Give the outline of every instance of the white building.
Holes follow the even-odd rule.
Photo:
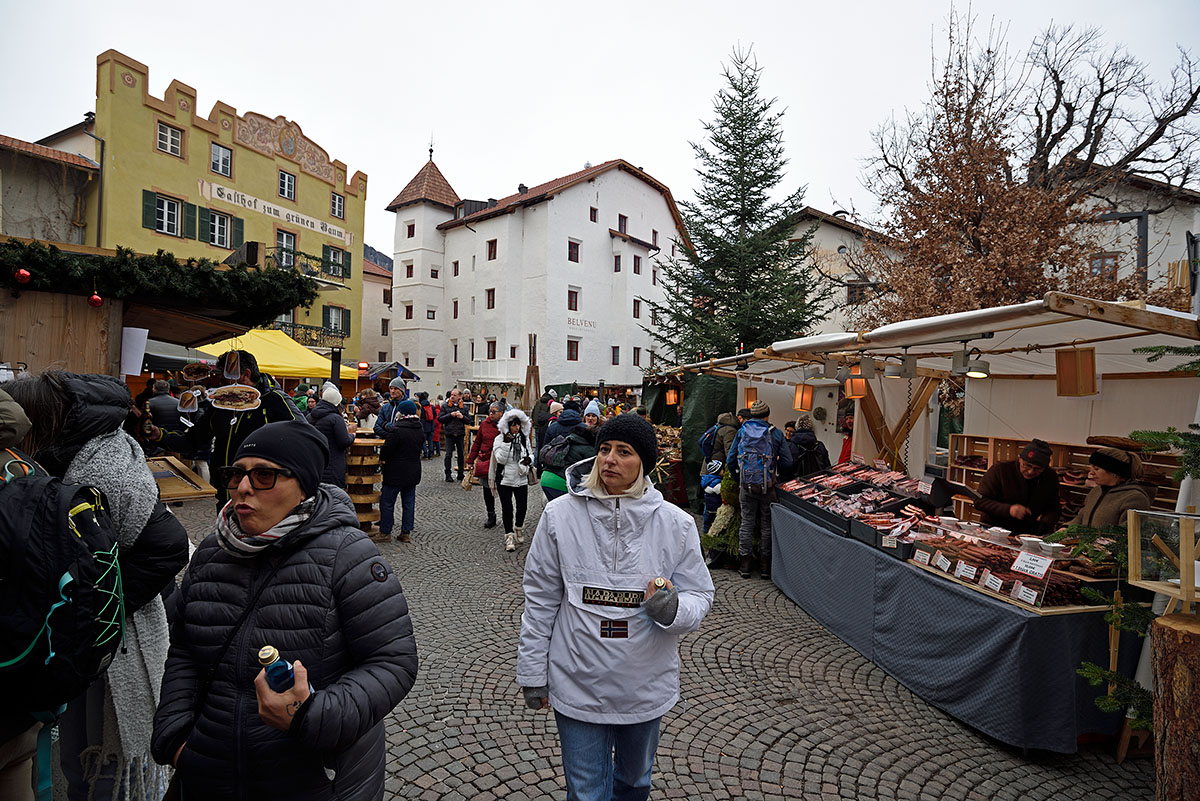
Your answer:
[[[686,234],[669,188],[624,160],[612,160],[534,187],[519,186],[516,195],[485,201],[460,200],[431,158],[387,208],[396,214],[391,355],[422,375],[421,388],[438,395],[466,382],[523,384],[530,359],[529,334],[537,335],[537,357],[542,385],[572,382],[613,386],[641,384],[643,370],[652,366],[654,345],[643,326],[651,326],[648,300],[662,301],[656,258],[669,255]]]
[[[360,361],[368,361],[387,362],[392,361],[391,353],[392,345],[390,326],[392,316],[392,272],[384,267],[364,257],[362,264],[363,287],[361,317],[362,319]]]

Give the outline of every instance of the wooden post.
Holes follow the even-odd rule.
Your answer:
[[[1197,734],[1200,730],[1200,649],[1200,617],[1180,614],[1159,617],[1152,625],[1150,633],[1154,698],[1153,724],[1156,784],[1156,798],[1160,801],[1182,801],[1200,798],[1200,761],[1196,755]]]

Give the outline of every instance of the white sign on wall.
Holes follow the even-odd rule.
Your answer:
[[[199,185],[200,194],[207,200],[217,200],[247,210],[254,211],[277,220],[285,225],[290,225],[313,231],[332,238],[341,240],[348,248],[353,244],[353,236],[351,232],[322,220],[315,219],[280,206],[276,204],[212,182],[200,180]]]

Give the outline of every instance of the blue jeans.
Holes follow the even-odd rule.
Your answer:
[[[653,764],[659,738],[661,717],[639,724],[597,724],[580,721],[555,712],[560,741],[568,801],[644,801],[649,797]]]
[[[414,529],[415,520],[415,486],[403,488],[387,484],[383,484],[381,488],[380,507],[381,517],[379,525],[381,534],[390,535],[394,526],[394,513],[396,501],[399,495],[402,507],[402,513],[401,530],[410,532]]]

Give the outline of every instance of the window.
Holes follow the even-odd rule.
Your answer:
[[[676,252],[676,248],[675,244],[672,244],[671,249],[671,256],[675,258]]]
[[[611,364],[615,366],[620,364],[620,360],[619,353],[620,349],[619,346],[611,346]]]
[[[621,255],[614,255],[613,268],[613,272],[621,272]]]
[[[324,306],[323,311],[326,320],[326,328],[332,331],[340,332],[349,334],[350,328],[350,310],[338,307]]]
[[[657,268],[652,268],[652,285],[657,286],[658,284],[658,272]]]
[[[412,304],[405,304],[404,308],[405,312],[405,319],[408,320],[414,319],[413,306]]]
[[[343,269],[345,252],[340,249],[326,246],[326,260],[328,263],[329,274],[335,276],[343,276]]]
[[[847,290],[847,305],[860,305],[868,300],[867,293],[868,285],[864,282],[849,282],[846,284]]]
[[[510,345],[510,358],[514,360],[517,356],[517,345]]]
[[[179,129],[173,127],[161,122],[157,123],[157,148],[161,151],[178,157],[182,157],[182,142],[183,132]]]
[[[633,304],[633,318],[640,318],[641,306],[641,299],[634,299]]]
[[[627,233],[628,221],[628,217],[625,215],[618,215],[618,231],[621,233]]]
[[[392,288],[383,288],[383,302],[385,306],[392,307]]]
[[[641,274],[641,255],[633,255],[633,274]]]
[[[490,309],[495,309],[495,288],[489,288],[485,290],[486,296],[485,294],[486,299],[485,308]]]
[[[344,209],[345,203],[344,196],[335,192],[331,192],[331,216],[340,219],[344,219]]]
[[[286,199],[295,201],[296,196],[296,191],[295,176],[283,170],[279,170],[278,177],[278,195]]]
[[[472,295],[471,300],[471,313],[473,316],[476,312],[476,297]]]
[[[219,212],[210,211],[208,216],[209,218],[209,244],[223,248],[228,248],[230,239],[231,218],[227,215]]]
[[[578,263],[580,260],[580,242],[570,241],[568,243],[568,253],[567,255],[568,261]]]
[[[387,351],[378,352],[378,361],[385,362],[389,361],[387,357]]]
[[[294,260],[296,244],[296,238],[294,234],[281,230],[277,230],[276,239],[276,260],[278,265],[282,267],[292,267],[294,264]]]
[[[589,212],[589,218],[590,222],[594,223],[598,221],[598,209],[595,207],[590,207]]]
[[[575,339],[568,339],[567,344],[567,361],[579,361],[579,340]]]
[[[405,264],[405,268],[406,278],[414,278],[414,265],[410,262]]]
[[[1093,277],[1098,277],[1109,281],[1113,281],[1117,280],[1118,265],[1118,253],[1101,253],[1093,255],[1090,259],[1090,272]]]
[[[227,177],[231,177],[231,170],[232,150],[217,143],[213,142],[211,145],[211,171]]]
[[[159,195],[156,204],[155,231],[174,236],[179,236],[180,203],[176,200]]]
[[[486,357],[488,360],[492,360],[496,359],[496,340],[492,339],[488,339],[486,342]]]
[[[458,319],[459,313],[459,303],[458,299],[452,299],[452,319]]]
[[[440,269],[436,267],[431,267],[430,271],[430,275],[431,279],[438,279],[440,273]]]
[[[436,320],[436,309],[429,308],[427,311],[427,320]]]
[[[406,234],[407,238],[413,238],[415,235],[415,223],[408,223],[406,226]]]
[[[487,250],[487,260],[495,260],[497,257],[498,248],[497,247],[497,239],[487,240],[486,246]]]
[[[568,310],[575,311],[579,311],[579,290],[575,289],[568,289],[567,294],[567,306]]]
[[[634,366],[640,366],[641,362],[641,348],[635,346],[633,349],[633,354],[632,361]]]
[[[656,248],[658,245],[658,230],[652,230],[652,245]]]
[[[469,344],[470,350],[470,359],[473,361],[475,358],[475,345],[474,340],[470,340]]]
[[[459,262],[456,260],[452,262],[452,275],[455,277],[459,276]]]
[[[387,318],[381,318],[381,336],[389,336],[389,328],[390,320]]]
[[[453,363],[458,363],[459,360],[458,355],[458,344],[456,340],[452,342],[452,357]]]
[[[426,361],[426,367],[431,368],[435,366],[436,357],[432,356],[427,356]]]

